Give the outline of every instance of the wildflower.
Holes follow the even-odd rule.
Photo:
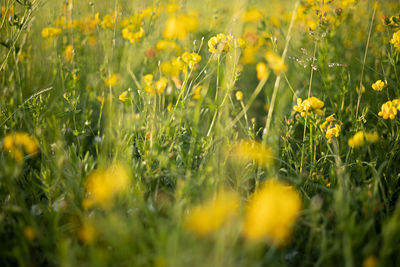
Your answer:
[[[386,86],[387,88],[387,81],[377,80],[376,82],[372,84],[372,89],[376,91],[382,91]]]
[[[128,96],[129,92],[127,91],[122,92],[119,96],[119,100],[123,102],[127,101],[129,98]]]
[[[64,58],[67,62],[71,62],[73,58],[74,53],[74,49],[72,45],[68,45],[65,49],[64,54]]]
[[[194,207],[186,217],[184,221],[184,226],[189,230],[199,236],[205,236],[209,234],[218,230],[232,218],[237,212],[239,203],[239,199],[237,195],[232,192],[222,191],[214,198],[208,200],[200,205]]]
[[[155,95],[155,92],[153,86],[153,75],[151,74],[147,74],[142,78],[144,79],[145,87],[145,91],[149,93],[151,96]]]
[[[119,75],[117,74],[112,74],[112,75],[108,77],[105,81],[106,86],[113,87],[116,85],[119,79]]]
[[[62,29],[53,27],[47,27],[42,30],[42,34],[41,32],[43,38],[50,38],[60,35],[62,33]]]
[[[189,12],[188,14],[172,15],[172,16],[168,18],[165,28],[163,32],[163,37],[166,39],[173,39],[177,38],[181,39],[185,39],[190,32],[194,32],[197,29],[198,25],[197,13],[195,12]]]
[[[201,61],[201,56],[199,54],[195,53],[194,53],[184,52],[181,57],[183,61],[183,62],[187,64],[190,70],[194,70],[195,69],[197,64]]]
[[[240,101],[243,99],[243,93],[241,91],[237,91],[235,95],[237,100]]]
[[[292,186],[287,186],[274,179],[271,179],[263,184],[260,190],[256,191],[252,196],[246,210],[246,216],[244,224],[244,236],[250,240],[258,241],[267,238],[272,244],[279,245],[283,245],[289,236],[298,214],[301,208],[301,199],[297,191],[294,190]]]
[[[287,71],[288,68],[284,61],[281,57],[270,51],[268,51],[265,56],[265,57],[268,62],[268,66],[272,69],[275,74],[275,75],[279,75]]]
[[[229,44],[232,38],[229,34],[228,36],[222,33],[220,33],[215,36],[211,37],[208,42],[209,52],[213,53],[214,54],[223,51],[227,52],[229,49]]]
[[[103,208],[107,208],[111,206],[114,195],[120,194],[126,190],[129,184],[129,177],[128,173],[124,167],[120,164],[115,164],[104,170],[95,170],[88,176],[85,187],[87,195],[83,203],[84,208],[89,208],[94,205],[97,205]]]
[[[395,49],[396,47],[399,52],[400,50],[400,30],[396,32],[393,35],[391,41],[390,39],[390,43],[394,45]]]
[[[244,13],[242,18],[244,22],[256,22],[264,18],[263,17],[263,16],[259,10],[255,9],[250,9],[252,10],[249,10],[245,13]]]
[[[132,44],[133,44],[136,42],[140,42],[141,38],[145,35],[143,27],[138,27],[134,25],[129,25],[122,29],[122,37],[127,40]]]
[[[203,87],[201,84],[200,86],[198,86],[193,90],[193,94],[192,98],[193,100],[197,100],[201,98],[201,91]]]
[[[378,142],[379,136],[377,132],[371,133],[364,132],[362,131],[358,131],[355,135],[348,140],[348,145],[353,148],[362,146],[366,143],[364,142],[373,143]]]
[[[397,113],[397,109],[395,105],[394,105],[392,101],[388,101],[381,106],[381,111],[377,114],[380,116],[384,118],[384,119],[388,119],[390,118],[392,120],[396,117]]]
[[[98,102],[101,102],[99,103],[104,104],[105,100],[104,97],[98,96],[96,98]]]
[[[260,80],[262,80],[268,78],[269,74],[269,71],[265,63],[261,62],[259,62],[256,66],[257,75],[257,79]]]
[[[326,134],[327,135],[325,135],[328,140],[329,143],[330,141],[331,143],[333,136],[338,137],[340,132],[340,128],[341,129],[339,124],[335,124],[335,125],[327,129]]]
[[[302,117],[305,117],[306,115],[310,115],[314,112],[316,114],[320,116],[323,114],[322,107],[324,106],[324,102],[317,98],[313,96],[306,99],[304,101],[300,98],[297,99],[297,105],[294,106],[293,109],[301,114]]]
[[[108,14],[104,16],[100,24],[100,26],[104,29],[114,29],[116,20],[116,14],[114,11],[112,14]]]
[[[6,152],[7,150],[15,160],[20,163],[23,161],[24,153],[24,152],[29,155],[32,154],[36,153],[38,149],[38,145],[37,141],[26,133],[20,132],[10,134],[6,135],[3,141],[3,148]]]
[[[87,245],[91,244],[95,241],[97,234],[97,232],[95,228],[92,223],[88,223],[86,222],[78,229],[78,233],[77,233],[79,240],[83,243]]]
[[[238,157],[240,159],[249,160],[253,160],[258,164],[262,166],[268,166],[272,164],[273,162],[273,153],[271,149],[267,146],[260,143],[256,141],[251,140],[247,140],[245,141],[241,141],[239,142],[234,146],[232,151],[234,156]]]
[[[162,40],[158,41],[156,45],[156,49],[159,51],[176,51],[178,53],[180,49],[178,45],[173,41]]]
[[[156,90],[159,95],[163,93],[167,85],[167,81],[168,81],[165,77],[161,77],[155,84]]]

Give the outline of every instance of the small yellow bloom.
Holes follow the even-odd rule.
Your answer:
[[[223,51],[227,52],[229,49],[230,43],[232,39],[232,36],[223,34],[224,33],[220,33],[215,36],[211,37],[208,42],[209,52],[213,53],[214,54]]]
[[[64,54],[64,58],[67,62],[71,62],[73,58],[74,53],[74,49],[72,45],[68,45],[65,49]]]
[[[6,135],[3,141],[3,148],[6,152],[7,150],[15,160],[20,163],[23,161],[24,153],[24,152],[29,155],[36,153],[38,149],[38,145],[37,141],[26,133],[22,132],[15,132],[17,133],[13,133]]]
[[[168,80],[164,77],[161,77],[155,84],[156,90],[159,95],[161,95],[164,91],[167,85]]]
[[[313,113],[317,114],[317,115],[321,116],[323,113],[322,109],[324,105],[324,102],[317,98],[313,96],[304,100],[304,101],[300,98],[297,99],[297,104],[292,109],[300,113],[303,118],[307,115],[311,115]]]
[[[400,30],[396,32],[393,35],[391,41],[390,39],[390,43],[394,45],[395,49],[396,47],[399,52],[400,50]]]
[[[125,91],[123,92],[119,95],[119,100],[123,102],[127,101],[129,98],[128,94],[130,93],[127,91]]]
[[[328,142],[331,142],[333,137],[333,136],[338,137],[340,133],[340,125],[336,124],[334,126],[327,129],[326,133],[326,137],[328,140]]]
[[[268,51],[265,56],[266,60],[268,61],[268,65],[273,71],[276,75],[279,75],[287,71],[288,68],[284,61],[281,57],[270,51]]]
[[[260,80],[262,80],[268,78],[270,72],[269,71],[265,63],[261,62],[259,62],[256,66],[257,75],[257,79]]]
[[[387,87],[387,81],[377,80],[376,82],[372,84],[372,89],[376,91],[381,91],[385,88]]]
[[[220,229],[230,219],[237,214],[239,203],[239,198],[235,193],[226,191],[222,191],[214,198],[208,200],[202,204],[194,207],[186,217],[184,221],[184,227],[201,237],[207,235]]]
[[[193,94],[192,98],[193,100],[197,100],[201,98],[201,91],[203,87],[201,84],[200,86],[198,86],[193,90]]]
[[[97,232],[93,224],[89,223],[85,223],[78,229],[78,233],[77,233],[79,240],[83,243],[87,245],[93,244],[96,238],[97,234]]]
[[[366,141],[367,142],[370,143],[374,143],[378,141],[379,139],[379,134],[376,132],[372,133],[362,132],[364,131],[359,131],[352,137],[348,140],[348,145],[351,147],[360,147],[364,145]]]
[[[62,29],[53,27],[47,27],[42,30],[42,34],[41,32],[43,38],[50,38],[60,35],[62,33]]]
[[[201,56],[199,54],[195,53],[192,53],[186,52],[182,54],[181,59],[182,57],[183,62],[187,64],[190,70],[194,70],[196,66],[201,60]]]
[[[300,195],[291,186],[287,186],[274,179],[270,179],[262,185],[261,189],[257,191],[253,194],[246,210],[246,215],[243,235],[250,240],[259,241],[267,238],[270,243],[277,245],[283,245],[290,235],[293,225],[295,222],[302,205]]]
[[[392,101],[388,101],[381,106],[381,111],[377,114],[380,116],[384,118],[384,119],[388,119],[390,118],[392,120],[396,117],[397,113],[397,109],[395,105],[394,105]]]
[[[116,85],[119,79],[119,75],[117,74],[113,74],[105,80],[105,82],[106,86],[113,87]]]
[[[254,160],[258,164],[265,167],[270,165],[274,162],[273,157],[273,153],[271,149],[267,146],[260,143],[256,141],[250,140],[244,140],[246,141],[241,141],[236,144],[233,148],[232,152],[234,156],[240,159],[247,160]]]
[[[243,93],[241,91],[237,91],[235,95],[237,100],[240,101],[243,99]]]
[[[252,10],[248,10],[245,14],[244,12],[242,19],[243,19],[243,22],[256,22],[264,18],[263,17],[263,16],[259,10],[255,9],[250,9]]]

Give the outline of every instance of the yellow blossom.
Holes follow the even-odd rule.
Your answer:
[[[235,95],[237,100],[240,101],[243,99],[243,93],[241,91],[237,91]]]
[[[182,54],[181,59],[182,57],[183,62],[187,64],[190,70],[194,70],[196,66],[201,60],[201,56],[199,54],[195,53],[192,53],[186,52]]]
[[[376,91],[382,91],[386,86],[387,88],[387,81],[377,80],[376,82],[372,84],[372,89]]]
[[[273,71],[276,75],[279,75],[287,71],[288,68],[284,61],[281,57],[270,51],[268,51],[265,56],[266,60],[268,61],[268,65]]]
[[[113,74],[110,76],[106,79],[105,78],[105,82],[106,86],[113,87],[116,85],[119,79],[119,75],[117,74]]]
[[[390,39],[390,43],[394,45],[395,49],[396,47],[399,52],[400,50],[400,30],[396,32],[393,35],[391,41]]]
[[[257,75],[257,79],[260,80],[262,80],[268,78],[269,74],[269,71],[265,63],[261,62],[259,62],[256,66]]]
[[[317,114],[317,115],[321,116],[323,113],[322,109],[324,105],[324,102],[317,98],[313,96],[306,99],[304,101],[300,98],[297,99],[297,105],[294,106],[293,109],[301,114],[302,117],[305,117],[306,115],[310,115],[313,113]]]
[[[119,95],[119,100],[123,102],[127,101],[129,98],[128,94],[130,93],[127,91],[125,91],[123,92]]]
[[[333,136],[338,137],[340,132],[340,125],[336,124],[334,126],[327,129],[326,134],[327,135],[325,135],[328,140],[328,142],[332,142],[331,141],[333,137]]]
[[[392,101],[388,101],[381,106],[381,111],[377,114],[380,116],[384,118],[384,119],[388,119],[390,118],[392,120],[396,117],[397,113],[397,109],[395,105],[394,105]]]
[[[60,35],[62,33],[62,29],[58,28],[51,27],[47,27],[42,30],[42,34],[41,32],[43,38],[50,38]]]
[[[73,58],[74,53],[74,49],[72,45],[68,45],[65,49],[64,54],[64,58],[67,62],[71,62]]]
[[[273,153],[271,149],[266,145],[264,145],[256,141],[250,140],[243,140],[234,145],[232,150],[232,154],[236,157],[243,160],[254,160],[258,164],[265,167],[270,165],[274,162],[273,157]]]
[[[97,234],[97,232],[95,228],[92,223],[88,223],[86,222],[78,229],[78,233],[77,233],[79,240],[83,243],[87,245],[91,244],[95,241]]]
[[[263,16],[259,10],[255,9],[251,9],[244,13],[242,18],[244,22],[256,22],[264,18],[263,17]]]
[[[159,95],[163,93],[167,85],[168,80],[164,77],[161,77],[157,82],[156,80],[155,86],[156,90]]]
[[[29,155],[32,154],[36,153],[38,149],[38,145],[37,141],[26,133],[22,132],[15,132],[17,133],[13,133],[6,135],[3,141],[3,148],[4,150],[9,152],[14,159],[18,162],[22,162],[23,160],[24,152]]]
[[[174,51],[178,53],[180,51],[179,46],[175,43],[177,42],[165,40],[159,40],[156,45],[156,49],[159,51]]]
[[[223,51],[227,52],[229,49],[230,43],[232,39],[232,36],[223,34],[224,33],[220,33],[215,36],[211,37],[208,42],[209,52],[213,53],[214,54]]]
[[[184,221],[184,226],[189,230],[199,236],[205,236],[209,234],[218,230],[232,218],[237,213],[239,202],[239,198],[235,193],[226,191],[222,191],[214,198],[210,199],[199,205],[193,208],[190,212],[186,217]]]
[[[145,34],[144,31],[143,27],[138,27],[134,25],[129,25],[122,29],[122,37],[127,40],[132,44],[139,42],[144,35]]]
[[[97,205],[103,208],[107,208],[113,205],[113,196],[120,194],[126,190],[129,185],[129,177],[128,173],[124,167],[120,164],[114,164],[106,169],[102,169],[93,171],[88,177],[86,182],[85,187],[87,194],[84,204],[87,208],[93,205]]]
[[[116,15],[114,11],[112,14],[108,14],[104,16],[100,24],[103,29],[114,29],[116,20]]]
[[[201,98],[201,91],[203,87],[201,84],[200,86],[198,86],[193,90],[193,94],[192,98],[193,100],[197,100]]]
[[[177,38],[181,39],[185,39],[190,32],[194,32],[197,29],[198,25],[197,13],[195,12],[191,12],[187,14],[173,15],[167,19],[165,28],[163,32],[163,37],[166,39],[173,39]]]
[[[364,142],[372,143],[377,142],[379,138],[379,136],[377,132],[371,133],[364,132],[362,131],[358,131],[353,137],[349,138],[348,143],[349,146],[354,148],[363,146],[366,143]]]
[[[294,190],[292,186],[287,186],[274,179],[270,179],[262,185],[260,189],[253,194],[247,207],[246,212],[246,216],[244,224],[244,236],[250,240],[259,241],[266,238],[268,241],[275,245],[283,245],[290,235],[294,224],[301,208],[301,199],[297,191]]]

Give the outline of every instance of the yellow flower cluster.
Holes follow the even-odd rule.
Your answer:
[[[114,164],[104,170],[96,170],[91,173],[87,178],[85,186],[86,191],[87,195],[83,202],[83,208],[89,208],[95,205],[104,208],[108,208],[112,206],[113,202],[113,198],[117,195],[122,193],[128,188],[130,181],[129,175],[125,168],[120,164]]]
[[[262,80],[268,78],[269,74],[269,71],[265,63],[261,62],[259,62],[256,66],[257,78],[258,80]]]
[[[301,199],[298,193],[291,186],[287,186],[272,178],[262,185],[261,189],[254,193],[247,207],[246,213],[246,217],[244,225],[244,236],[251,240],[258,241],[267,238],[273,245],[283,245],[289,236],[301,208]]]
[[[204,86],[200,85],[198,86],[193,90],[193,94],[192,99],[195,100],[199,100],[201,97],[201,91]]]
[[[348,145],[351,147],[359,147],[364,145],[366,141],[367,142],[370,143],[374,143],[378,141],[379,137],[378,133],[377,132],[371,133],[364,132],[362,131],[358,131],[355,135],[348,140]]]
[[[181,39],[185,39],[190,32],[195,32],[198,27],[198,25],[197,12],[193,11],[186,14],[175,14],[169,17],[167,21],[166,20],[166,25],[164,30],[163,33],[163,37],[166,39],[173,39],[177,38]]]
[[[340,124],[336,123],[334,123],[336,120],[334,116],[336,115],[334,114],[332,114],[326,118],[325,122],[320,125],[321,130],[325,132],[325,137],[327,138],[328,142],[331,142],[333,137],[333,136],[338,137],[341,129]]]
[[[215,36],[211,37],[208,41],[208,45],[209,51],[210,52],[214,54],[219,53],[223,51],[227,52],[231,47],[238,48],[243,48],[245,45],[245,41],[241,38],[235,38],[231,35],[226,35],[222,33],[220,33]]]
[[[47,28],[43,28],[41,33],[43,38],[51,38],[60,35],[62,33],[62,29],[61,28],[51,27],[45,27]]]
[[[144,35],[144,31],[143,27],[137,27],[133,25],[129,25],[122,29],[122,37],[127,40],[132,44],[133,44],[136,42],[140,42],[141,39]]]
[[[174,52],[178,53],[180,52],[180,48],[179,47],[176,43],[177,42],[165,40],[159,40],[156,45],[156,49],[159,51],[176,51]]]
[[[266,145],[264,145],[256,141],[250,140],[241,141],[234,145],[232,152],[234,156],[239,158],[243,160],[253,160],[258,164],[265,167],[270,165],[274,162],[273,157],[273,151]]]
[[[320,116],[324,113],[323,112],[322,108],[324,107],[324,102],[317,98],[313,96],[304,100],[304,101],[300,98],[297,99],[297,104],[293,108],[295,111],[300,113],[302,117],[305,117],[306,115],[310,115],[314,113]]]
[[[237,214],[239,203],[239,198],[235,193],[226,191],[222,191],[214,198],[208,200],[202,204],[193,208],[190,212],[186,217],[184,223],[185,228],[186,228],[194,233],[199,236],[205,236],[219,229],[230,219]]]
[[[391,44],[396,48],[397,48],[398,51],[400,51],[400,30],[396,32],[393,35],[391,40],[390,41]]]
[[[265,55],[265,57],[268,63],[268,67],[272,69],[275,74],[275,75],[279,75],[287,71],[288,68],[284,61],[281,57],[270,51],[268,51]]]
[[[387,81],[377,80],[376,82],[372,84],[372,89],[376,91],[381,91],[385,88],[387,87]]]
[[[398,109],[399,111],[400,109],[400,99],[395,99],[391,101],[388,101],[381,106],[381,110],[378,114],[379,116],[385,118],[383,119],[388,119],[390,118],[392,120],[396,117]]]
[[[105,82],[106,86],[113,87],[115,86],[120,78],[121,77],[117,74],[113,74],[104,80],[106,81]]]
[[[196,65],[201,61],[201,57],[199,54],[195,53],[184,52],[181,57],[184,63],[188,66],[190,70],[194,70],[196,69]]]
[[[38,145],[37,141],[26,133],[22,132],[15,132],[17,133],[13,133],[6,135],[3,141],[3,148],[4,150],[9,152],[16,161],[21,163],[23,161],[24,157],[24,152],[29,155],[32,154],[36,153],[38,149]]]
[[[161,63],[160,68],[162,73],[169,76],[174,77],[178,77],[180,73],[181,70],[183,70],[185,65],[181,58],[182,57],[179,57],[175,58],[170,61],[166,61]]]
[[[162,77],[157,81],[154,84],[153,81],[153,76],[152,74],[148,74],[143,77],[145,85],[145,91],[149,93],[151,96],[155,96],[156,91],[159,95],[163,93],[166,87],[168,82],[167,78],[163,77]]]

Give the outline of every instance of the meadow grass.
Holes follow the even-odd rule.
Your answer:
[[[28,0],[1,0],[0,43],[0,266],[365,266],[398,266],[400,261],[400,149],[398,112],[400,108],[399,58],[400,50],[400,5],[397,0],[270,0],[195,1],[191,0],[111,0],[76,1]]]

